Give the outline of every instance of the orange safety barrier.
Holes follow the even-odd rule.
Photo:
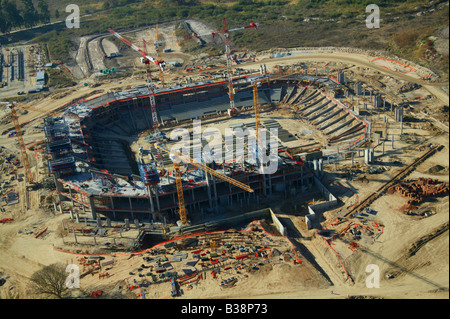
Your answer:
[[[198,235],[210,234],[223,233],[227,230],[220,230],[216,231],[212,231],[196,233],[177,237],[160,243],[153,246],[151,248],[136,252],[128,253],[121,253],[117,252],[112,254],[114,256],[130,256],[139,255],[143,253],[147,252],[161,245],[164,245],[171,242],[191,237],[200,236]],[[259,220],[251,221],[251,225],[258,223],[261,228],[263,232],[271,236],[282,237],[288,240],[293,250],[296,259],[300,259],[299,258],[296,252],[294,244],[286,237],[282,235],[269,233],[263,228]],[[69,253],[77,255],[90,255],[107,256],[111,254],[102,253],[98,254],[88,253],[79,253],[68,251],[54,247],[54,250],[59,251],[65,253]],[[237,232],[248,232],[252,230],[241,230]],[[267,248],[262,248],[265,249]]]
[[[346,274],[348,279],[354,284],[354,282],[347,271],[339,255],[331,246],[327,239],[326,239],[322,236],[319,233],[317,229],[317,234],[323,239],[329,248],[333,251],[335,255],[338,259],[343,269]]]
[[[372,63],[375,61],[380,59],[383,60],[394,63],[398,64],[402,66],[410,69],[409,71],[403,72],[399,72],[405,74],[411,72],[416,71],[416,69],[410,66],[399,62],[394,60],[387,59],[387,58],[378,57],[370,61]],[[390,68],[384,66],[380,66],[385,68],[391,70]]]

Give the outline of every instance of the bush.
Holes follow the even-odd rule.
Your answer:
[[[392,38],[395,44],[400,47],[405,48],[409,48],[414,47],[420,35],[418,31],[410,28],[411,29],[406,29],[395,34],[394,34]]]

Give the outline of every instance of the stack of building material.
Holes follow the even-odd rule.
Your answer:
[[[449,186],[445,183],[434,179],[426,178],[420,178],[416,181],[408,181],[394,185],[387,191],[390,193],[398,192],[404,197],[410,198],[409,199],[407,204],[409,209],[414,208],[414,204],[415,205],[419,204],[425,200],[430,197],[435,197],[449,194]]]

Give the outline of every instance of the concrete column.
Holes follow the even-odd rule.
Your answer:
[[[313,165],[314,175],[318,176],[318,162],[315,158],[313,161]]]
[[[386,116],[385,117],[385,139],[386,141],[388,137],[387,133],[388,125],[388,120]]]
[[[216,186],[216,177],[214,176],[212,176],[213,187],[214,193],[214,199],[216,210],[218,207],[218,196]]]
[[[74,227],[72,227],[72,230],[74,235],[75,243],[79,244],[78,243],[76,233]]]
[[[90,218],[95,220],[96,218],[97,220],[97,216],[95,207],[94,200],[93,196],[89,196],[89,204],[91,212],[91,214]]]
[[[210,208],[213,208],[212,200],[211,195],[210,181],[208,175],[207,171],[206,173],[205,171],[205,178],[207,191],[209,203]]]
[[[147,188],[149,199],[151,211],[153,214],[154,210],[154,204],[153,202],[151,189],[150,185],[148,186],[147,187]]]
[[[53,179],[56,187],[56,189],[58,192],[62,192],[63,190],[63,186],[57,179],[56,175],[53,175]],[[62,195],[58,193],[58,196],[60,201],[64,200],[65,197]]]
[[[154,187],[154,191],[156,203],[156,208],[158,212],[161,210],[160,207],[159,197],[158,192],[156,184]]]
[[[110,229],[111,225],[111,220],[112,219],[108,218],[106,220],[107,227],[109,227]]]
[[[230,195],[228,197],[228,206],[232,207],[233,201],[232,203],[233,199],[233,195],[231,193],[231,184],[228,183],[229,193]]]
[[[72,208],[74,204],[74,201],[72,197],[72,190],[69,186],[69,191],[70,199],[72,204]]]
[[[128,228],[130,227],[129,220],[127,217],[126,219],[124,219],[125,224],[125,228],[129,229]]]

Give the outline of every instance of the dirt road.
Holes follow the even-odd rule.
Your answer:
[[[261,64],[265,64],[268,66],[272,66],[280,64],[284,62],[294,63],[298,61],[302,61],[307,60],[307,61],[316,60],[326,61],[345,62],[354,63],[355,65],[367,67],[376,70],[383,74],[388,75],[403,80],[422,85],[424,88],[446,105],[449,105],[449,96],[440,88],[443,86],[448,86],[449,82],[429,83],[429,82],[410,75],[392,71],[370,62],[369,57],[365,55],[336,52],[331,54],[327,53],[307,53],[300,55],[273,59],[267,58],[254,62],[242,64],[241,68],[246,68],[252,66],[257,66]]]

